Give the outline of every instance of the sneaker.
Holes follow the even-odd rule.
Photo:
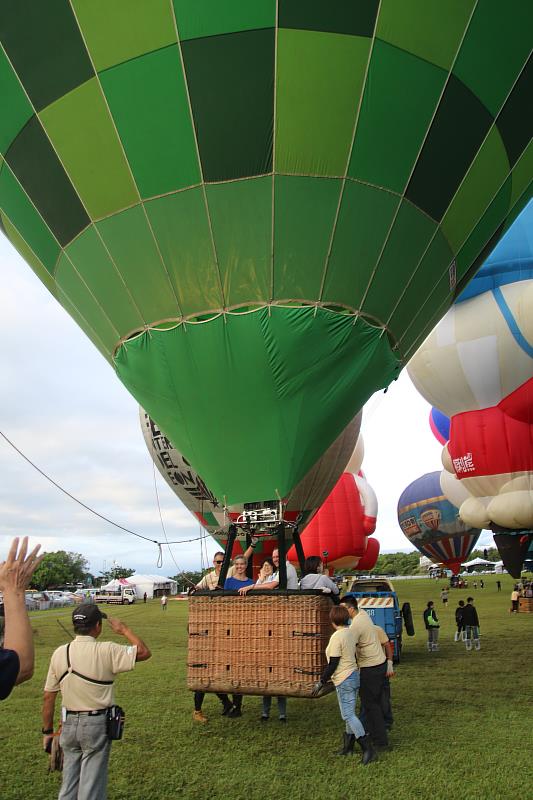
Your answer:
[[[207,723],[208,719],[203,713],[200,709],[199,711],[194,710],[192,714],[193,721],[201,723]]]
[[[279,722],[281,723],[285,723],[287,722],[287,718],[284,716],[280,716],[279,718]]]
[[[260,717],[261,722],[267,722],[269,720],[269,716],[267,715],[261,715],[261,719]]]
[[[227,716],[231,718],[235,718],[243,716],[242,715],[242,711],[240,707],[234,706],[233,707],[228,713]]]
[[[231,703],[223,705],[222,716],[226,716],[230,714],[230,713],[234,707],[232,703]]]

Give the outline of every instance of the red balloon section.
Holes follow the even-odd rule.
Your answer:
[[[379,552],[379,543],[374,539],[367,538],[375,530],[376,520],[376,511],[375,496],[363,476],[345,472],[341,476],[334,489],[302,533],[301,538],[305,556],[318,555],[325,559],[329,567],[336,569],[372,569],[375,565]],[[296,550],[294,546],[288,551],[288,560],[296,564],[297,560]]]

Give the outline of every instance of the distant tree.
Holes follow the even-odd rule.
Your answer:
[[[109,570],[100,573],[99,579],[102,584],[106,584],[115,579],[127,578],[134,574],[135,570],[116,565],[116,566]]]
[[[82,554],[63,551],[58,551],[45,554],[42,562],[33,575],[32,586],[40,590],[70,584],[74,584],[84,581],[89,565],[87,560]]]
[[[407,553],[402,552],[381,554],[378,558],[376,565],[371,572],[373,574],[401,575],[415,575],[421,573],[419,562],[420,556],[418,551]]]
[[[177,583],[180,591],[186,591],[191,585],[191,583],[195,585],[201,580],[203,572],[197,571],[184,571],[186,572],[181,572],[172,577]]]

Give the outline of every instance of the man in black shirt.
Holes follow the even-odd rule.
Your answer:
[[[474,601],[473,597],[468,597],[466,606],[463,608],[462,617],[462,623],[465,629],[465,642],[467,651],[472,649],[472,644],[473,642],[476,650],[480,650],[479,627],[479,620],[476,608],[473,605]]]

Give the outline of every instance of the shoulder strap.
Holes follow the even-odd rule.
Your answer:
[[[88,682],[100,685],[112,685],[114,681],[103,681],[88,677],[80,673],[72,668],[71,665],[69,653],[71,643],[69,642],[67,646],[66,652],[67,664],[67,670],[63,674],[59,680],[60,684],[69,674],[73,674],[82,679]]]

